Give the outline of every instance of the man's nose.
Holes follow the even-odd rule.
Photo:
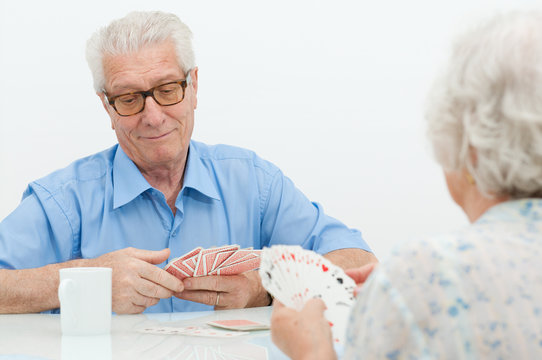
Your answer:
[[[145,107],[142,113],[144,121],[152,125],[157,125],[164,121],[164,118],[161,105],[157,103],[155,99],[151,96],[147,96],[145,99]]]

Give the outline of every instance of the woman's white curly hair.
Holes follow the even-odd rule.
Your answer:
[[[488,197],[506,195],[512,198],[542,197],[542,12],[531,11],[527,12],[513,12],[497,16],[460,37],[453,48],[451,59],[446,72],[435,83],[429,97],[426,117],[428,124],[428,136],[437,160],[446,171],[465,169],[472,174],[480,191]]]

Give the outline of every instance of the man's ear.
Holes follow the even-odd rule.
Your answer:
[[[194,105],[194,109],[198,108],[197,107],[197,100],[198,80],[198,67],[195,67],[191,72],[191,82],[190,86],[192,86],[194,93],[194,102],[193,100]]]
[[[115,128],[113,120],[113,118],[111,115],[110,111],[110,107],[107,101],[103,92],[96,92],[96,93],[99,97],[105,110],[108,114],[110,116],[111,122],[111,127],[114,131]]]

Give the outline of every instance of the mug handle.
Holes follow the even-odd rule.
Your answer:
[[[77,292],[77,286],[76,282],[71,279],[65,279],[60,282],[58,289],[58,295],[60,303],[61,308],[61,312],[67,310],[62,308],[62,303],[67,301],[74,296]],[[75,326],[77,323],[77,314],[71,308],[66,315],[70,320],[72,326]]]

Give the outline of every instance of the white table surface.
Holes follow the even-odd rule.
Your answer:
[[[177,335],[160,335],[144,333],[137,330],[151,326],[206,326],[206,321],[230,319],[247,319],[269,323],[272,307],[267,307],[201,312],[171,313],[128,315],[113,315],[111,334],[103,336],[61,336],[60,315],[26,314],[0,315],[0,360],[9,359],[56,359],[69,360],[148,359],[208,360],[251,359],[288,359],[272,342],[268,330],[250,332],[250,334],[231,338],[218,338]]]

